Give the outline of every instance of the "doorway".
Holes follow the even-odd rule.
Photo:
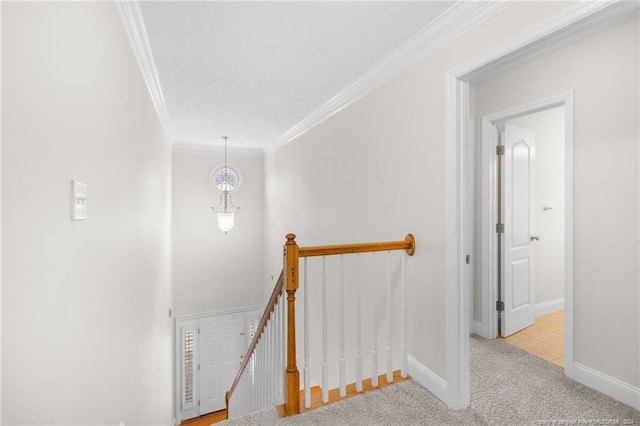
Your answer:
[[[564,367],[566,359],[572,360],[573,336],[572,318],[573,312],[572,299],[573,285],[571,261],[573,254],[573,177],[572,173],[573,145],[573,92],[563,94],[482,117],[482,196],[481,219],[482,263],[474,281],[480,284],[474,294],[479,300],[474,305],[482,309],[473,316],[481,318],[475,321],[474,332],[486,338],[506,337],[510,343],[517,343],[523,349]],[[521,160],[513,161],[514,152]],[[554,312],[553,317],[542,318]]]
[[[446,316],[447,331],[446,350],[447,404],[452,409],[465,409],[469,404],[469,335],[470,327],[491,333],[490,329],[482,329],[487,322],[484,316],[478,324],[470,316],[469,305],[473,302],[472,283],[474,266],[485,260],[479,258],[488,251],[474,251],[474,228],[473,203],[478,197],[481,184],[474,180],[474,127],[471,97],[474,82],[480,82],[526,62],[531,59],[538,58],[572,42],[601,31],[602,27],[611,28],[631,16],[624,8],[631,7],[631,3],[621,2],[609,4],[590,2],[568,9],[567,13],[544,22],[540,25],[524,31],[511,43],[502,43],[459,64],[447,72],[446,192],[447,231],[446,258],[447,281]],[[606,388],[610,384],[595,378],[594,373],[573,362],[573,296],[574,292],[573,247],[567,246],[565,256],[565,311],[566,344],[565,351],[565,374],[572,379],[578,373],[581,382],[588,382],[598,389]],[[566,152],[573,151],[573,93],[559,101],[559,105],[565,105],[566,121],[570,124],[566,128]],[[567,182],[566,204],[565,241],[573,241],[573,186]],[[566,156],[566,175],[573,178],[573,157]],[[490,318],[489,323],[495,314],[489,311]],[[486,309],[487,304],[483,303],[480,309]],[[564,87],[573,87],[570,81]],[[513,93],[513,98],[518,99],[517,93]],[[632,9],[637,10],[637,2]]]
[[[498,168],[503,182],[498,189],[500,222],[505,224],[505,233],[496,233],[496,238],[504,240],[498,246],[499,277],[497,293],[504,306],[503,311],[499,313],[498,335],[506,342],[564,368],[565,313],[564,254],[564,140],[565,132],[564,107],[555,107],[509,120],[499,124],[500,145],[506,148],[498,163],[507,166]],[[511,149],[512,145],[524,152],[519,160],[514,160]],[[520,212],[522,218],[513,217]],[[516,243],[519,232],[521,241]]]
[[[234,309],[204,314],[188,315],[176,318],[176,419],[180,421],[206,415],[226,408],[225,394],[232,384],[245,353],[257,328],[260,319],[261,309],[251,308]]]

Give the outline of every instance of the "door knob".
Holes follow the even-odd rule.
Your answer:
[[[541,238],[540,237],[536,235],[537,236],[531,236],[530,239],[532,241],[537,241]]]

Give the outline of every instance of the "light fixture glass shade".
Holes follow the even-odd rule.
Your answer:
[[[232,229],[234,225],[234,212],[217,212],[217,219],[219,228],[225,233]]]

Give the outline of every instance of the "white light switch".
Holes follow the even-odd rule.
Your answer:
[[[76,181],[72,181],[72,193],[71,202],[72,220],[74,221],[83,220],[87,219],[87,185]]]

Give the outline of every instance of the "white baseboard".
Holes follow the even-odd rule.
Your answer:
[[[636,387],[579,363],[574,362],[574,380],[596,390],[640,411],[640,388]]]
[[[412,357],[408,355],[407,358],[407,366],[409,375],[437,397],[444,402],[447,403],[448,394],[447,393],[447,382],[429,369],[420,363]]]
[[[481,321],[473,320],[472,319],[471,328],[471,333],[481,337],[483,338],[490,339],[490,334],[485,326]]]
[[[558,311],[565,309],[565,297],[536,304],[535,309],[535,316],[538,316]]]

